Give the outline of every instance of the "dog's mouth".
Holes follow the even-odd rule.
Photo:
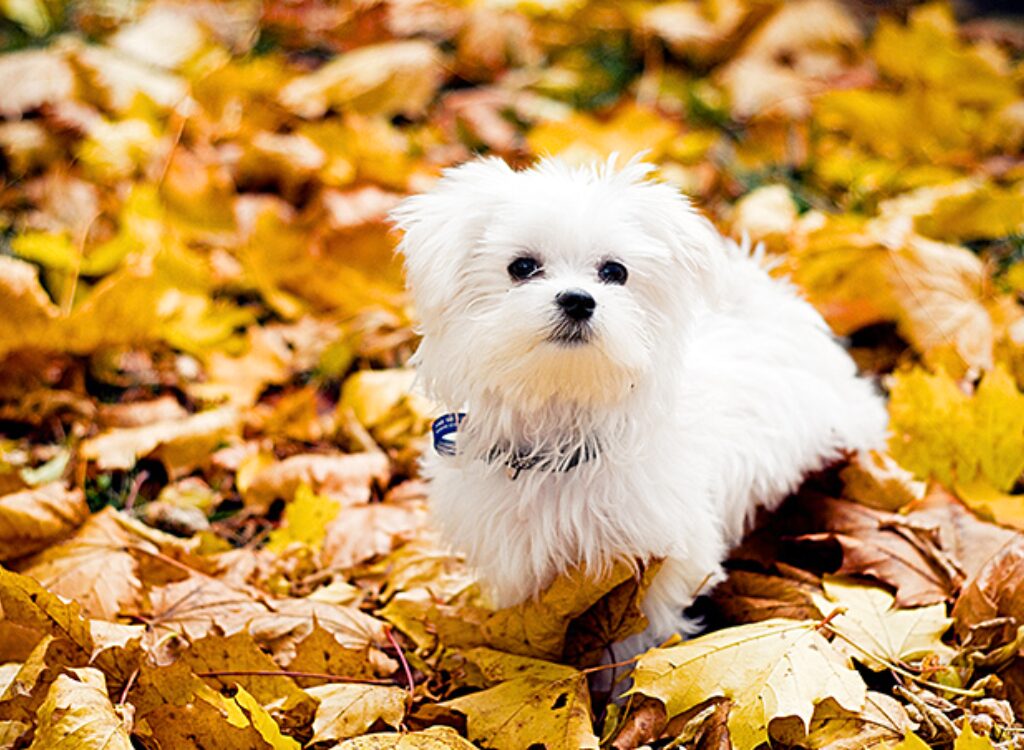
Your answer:
[[[589,343],[593,335],[592,330],[588,324],[571,321],[562,321],[557,324],[554,329],[548,337],[547,341],[561,346],[570,347],[581,346]]]

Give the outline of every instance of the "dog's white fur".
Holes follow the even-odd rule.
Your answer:
[[[848,453],[883,445],[886,411],[872,384],[857,376],[855,365],[815,310],[788,283],[772,279],[757,258],[724,238],[673,187],[646,179],[653,166],[634,162],[617,171],[612,162],[579,169],[551,159],[519,173],[493,157],[449,169],[430,192],[407,199],[392,215],[404,235],[400,245],[424,338],[415,358],[426,392],[449,408],[468,414],[458,433],[458,455],[425,457],[434,520],[449,543],[466,555],[503,607],[534,595],[558,574],[581,564],[595,576],[617,559],[665,559],[642,606],[650,622],[647,644],[687,628],[681,611],[722,577],[722,562],[758,507],[773,508],[810,473]],[[583,289],[597,300],[588,343],[569,345],[548,340],[562,315],[554,296],[566,289]],[[585,445],[598,454],[571,467],[527,469],[512,480],[500,452],[510,447],[564,460]],[[544,273],[527,281],[513,281],[506,267],[523,254],[541,260]],[[630,276],[624,285],[601,283],[596,269],[608,259],[625,264]]]

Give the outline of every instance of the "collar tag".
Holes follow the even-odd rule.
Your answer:
[[[435,451],[440,455],[453,456],[458,452],[455,440],[455,435],[466,415],[464,412],[446,414],[434,420],[432,424],[433,443]]]

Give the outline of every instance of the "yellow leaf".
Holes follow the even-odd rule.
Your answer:
[[[968,718],[964,718],[963,727],[961,731],[954,742],[953,750],[995,750],[993,743],[987,736],[981,736],[976,734]]]
[[[281,104],[305,119],[319,119],[331,106],[357,112],[391,115],[399,113],[415,117],[422,113],[445,78],[441,55],[433,43],[423,40],[389,42],[360,48],[343,54],[314,72],[294,79],[281,90],[279,97]]]
[[[179,461],[169,460],[173,472],[175,465],[191,463],[180,459],[187,454],[193,454],[192,458],[206,456],[214,447],[239,426],[239,414],[235,409],[228,407],[199,413],[181,419],[158,422],[144,426],[114,429],[82,442],[80,457],[86,460],[94,461],[100,470],[115,469],[131,469],[139,459],[147,456],[162,447]]]
[[[31,630],[50,634],[57,638],[66,639],[88,654],[93,653],[93,643],[89,623],[83,615],[81,606],[74,601],[61,599],[58,595],[49,591],[33,578],[8,571],[0,565],[0,612],[3,616],[3,621]]]
[[[83,494],[80,489],[67,490],[61,482],[53,482],[36,488],[0,496],[0,561],[22,557],[49,545],[70,533],[86,520],[89,513]]]
[[[38,713],[38,725],[30,750],[131,750],[132,744],[127,730],[107,694],[107,687],[102,673],[91,668],[69,670],[75,675],[62,674],[54,681]]]
[[[416,375],[413,369],[393,369],[389,370],[362,370],[349,377],[344,384],[338,406],[339,410],[351,409],[358,420],[383,445],[389,447],[401,447],[411,439],[426,434],[431,418],[440,411],[428,400],[412,390]]]
[[[985,374],[973,397],[966,396],[948,375],[942,372],[932,375],[918,368],[894,374],[890,400],[891,436],[890,449],[895,459],[922,478],[935,477],[947,486],[973,487],[979,482],[988,483],[997,490],[1008,491],[1024,471],[1024,396],[1001,365]],[[978,496],[976,487],[972,494]]]
[[[774,619],[718,631],[674,647],[653,649],[641,657],[634,672],[634,686],[630,692],[655,697],[663,702],[671,718],[711,697],[724,696],[733,700],[728,722],[731,738],[737,750],[750,750],[768,739],[767,728],[773,718],[797,716],[806,728],[818,703],[829,697],[848,711],[860,711],[865,701],[866,685],[849,663],[818,631],[816,622]]]
[[[336,750],[475,750],[475,746],[460,736],[454,729],[444,726],[436,726],[421,731],[409,733],[378,733],[348,740],[338,745]]]
[[[982,517],[993,521],[1004,526],[1024,530],[1024,495],[1014,495],[1001,492],[983,480],[962,484],[956,484],[954,488],[956,494],[965,504]]]
[[[273,552],[280,552],[293,543],[298,543],[309,547],[317,551],[322,548],[327,526],[336,516],[341,507],[340,503],[326,496],[314,494],[308,484],[303,484],[298,487],[292,500],[286,507],[281,527],[272,531],[265,548]]]
[[[947,616],[944,602],[920,608],[896,609],[894,596],[884,589],[859,584],[842,578],[826,576],[823,582],[824,595],[811,595],[822,616],[827,616],[838,607],[844,607],[844,611],[832,620],[829,627],[844,637],[832,642],[835,647],[875,671],[882,671],[890,664],[901,664],[936,655],[941,663],[947,664],[957,652],[943,643],[941,638],[953,622]]]
[[[335,742],[361,735],[372,725],[379,720],[396,729],[400,726],[405,714],[408,692],[400,688],[378,685],[351,683],[336,683],[307,688],[306,692],[320,701],[313,724],[313,742]]]
[[[655,162],[663,156],[671,143],[680,133],[678,126],[653,111],[633,104],[620,108],[608,121],[601,121],[586,113],[573,113],[565,119],[543,123],[532,130],[527,139],[531,150],[538,155],[556,155],[565,160],[578,164],[596,160],[604,160],[614,152],[627,159],[642,151],[648,152],[645,157]]]
[[[900,743],[885,745],[886,750],[930,750],[930,746],[913,732],[907,729],[903,739]]]
[[[599,740],[593,732],[590,698],[586,675],[570,667],[476,647],[464,653],[465,658],[479,668],[494,687],[440,704],[466,715],[468,736],[496,750],[521,750],[536,743],[552,750],[597,750]]]
[[[891,77],[920,84],[931,89],[933,97],[945,94],[958,101],[978,105],[996,105],[1014,100],[1019,96],[1011,75],[1008,60],[994,46],[984,50],[977,46],[961,42],[951,6],[945,3],[935,2],[911,9],[909,23],[905,26],[891,18],[881,17],[872,43],[872,53],[881,71]]]
[[[282,734],[279,726],[270,714],[243,687],[238,686],[236,694],[230,699],[245,711],[250,723],[264,741],[274,750],[299,750],[302,746],[299,742]]]

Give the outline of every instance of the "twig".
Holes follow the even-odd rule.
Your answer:
[[[824,626],[834,635],[839,638],[864,655],[882,664],[894,672],[919,684],[939,691],[943,691],[966,697],[984,697],[986,693],[982,690],[970,690],[937,683],[927,680],[912,672],[899,666],[882,656],[865,649],[848,637],[841,633],[831,626],[823,623],[820,627]]]
[[[412,698],[415,688],[415,683],[411,669],[405,656],[402,648],[395,637],[390,626],[385,626],[384,631],[387,638],[396,651],[399,660],[403,668],[407,683],[410,699]]]
[[[136,679],[140,671],[137,667],[131,674],[124,687],[119,698],[118,705],[124,705],[126,702],[128,694]]]
[[[196,676],[203,677],[246,676],[269,677],[283,677],[320,679],[333,682],[374,684],[379,685],[395,685],[393,680],[365,678],[353,678],[323,673],[298,671],[250,670],[227,670],[223,671],[197,672]]]

